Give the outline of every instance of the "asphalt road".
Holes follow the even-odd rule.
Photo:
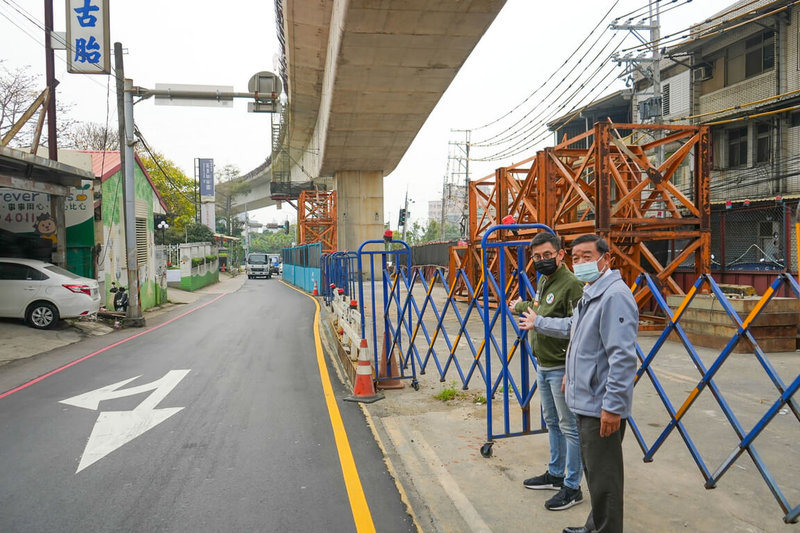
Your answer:
[[[161,319],[162,325],[151,330],[124,330],[0,368],[0,394],[121,340],[130,339],[0,399],[0,532],[191,531],[227,532],[249,531],[356,532],[356,524],[343,469],[333,430],[322,387],[313,334],[314,302],[275,279],[247,281],[239,291],[221,296],[206,296],[194,305]],[[378,532],[415,531],[358,406],[340,400],[348,394],[330,369],[332,385],[372,519]]]

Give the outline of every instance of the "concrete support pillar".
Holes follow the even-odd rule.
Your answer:
[[[343,250],[356,250],[365,240],[382,239],[384,230],[383,199],[383,171],[339,171],[335,173],[338,209],[338,249]]]

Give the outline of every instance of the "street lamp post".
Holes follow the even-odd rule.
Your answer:
[[[407,228],[409,216],[409,203],[415,203],[414,199],[408,199],[408,189],[406,192],[403,211],[404,215],[402,234],[401,238],[404,242],[406,239]]]
[[[158,224],[157,228],[161,230],[162,232],[162,245],[166,244],[165,236],[166,228],[167,230],[169,228],[169,224],[164,220],[163,220]]]

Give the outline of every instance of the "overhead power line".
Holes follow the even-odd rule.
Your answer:
[[[174,190],[185,198],[189,202],[194,205],[195,199],[187,195],[187,194],[180,185],[176,184],[168,173],[163,168],[155,155],[150,148],[148,143],[139,130],[138,126],[134,125],[135,134],[142,143],[142,145],[165,178],[168,183]]]
[[[561,97],[574,87],[584,77],[590,80],[607,62],[608,58],[613,51],[618,48],[625,39],[625,36],[614,46],[611,52],[607,53],[600,64],[592,71],[588,70],[590,66],[600,60],[604,53],[612,43],[616,36],[612,35],[609,39],[587,65],[587,69],[579,72],[578,76],[565,87],[561,85],[566,82],[566,78],[563,79],[561,84],[555,86],[523,117],[508,128],[510,129],[516,127],[529,118],[532,113],[544,105],[543,110],[528,121],[528,126],[523,126],[521,130],[507,132],[489,139],[472,143],[473,147],[484,147],[495,146],[516,138],[522,133],[526,132],[530,128],[532,123],[538,123],[539,118],[547,111],[548,107],[553,105],[557,102],[559,97]],[[556,93],[556,91],[560,91],[560,95],[556,100],[549,104],[547,104],[548,99]],[[582,82],[578,88],[582,88],[586,82]]]
[[[590,32],[576,48],[558,68],[536,89],[531,93],[521,102],[509,111],[497,119],[483,125],[473,128],[472,131],[480,130],[497,123],[514,112],[526,103],[551,81],[567,65],[589,39],[598,29],[603,23],[611,12],[618,4],[620,0],[616,0],[615,2]],[[583,57],[589,52],[587,51]]]
[[[520,142],[497,153],[481,158],[472,158],[476,161],[494,161],[512,157],[522,153],[532,148],[549,136],[553,134],[546,126],[548,122],[558,117],[563,111],[563,106],[552,111],[548,117],[542,121],[538,129],[533,131]],[[580,100],[571,107],[566,113],[571,116],[554,129],[555,133],[559,131],[580,113],[579,109],[583,108],[590,105],[600,98],[611,85],[617,81],[614,70],[610,71],[595,84],[590,91],[588,95],[597,95],[587,103],[585,99]],[[598,92],[596,89],[604,82],[610,78],[610,81]]]
[[[603,73],[603,68],[609,63],[602,53],[596,53],[592,60],[586,61],[593,50],[601,43],[604,50],[612,41],[603,39],[604,32],[596,32],[616,6],[616,1],[613,6],[584,38],[580,44],[552,74],[521,102],[498,118],[474,129],[478,130],[496,126],[516,113],[536,96],[540,97],[533,106],[526,111],[509,126],[472,143],[474,161],[492,161],[514,156],[533,146],[541,139],[549,134],[546,125],[569,107],[568,115],[601,97],[592,92],[603,85],[612,73]],[[757,14],[757,9],[741,11],[754,5],[758,0],[751,1],[709,17],[700,24],[708,25],[696,39],[717,35],[753,21],[752,15]],[[644,22],[650,17],[652,8],[656,5],[661,14],[676,10],[689,4],[693,0],[652,0],[629,12],[616,17],[614,21],[626,20],[632,22],[640,18]],[[643,39],[637,35],[641,43],[635,46],[621,49],[622,41],[613,49],[623,52],[640,51],[651,51],[656,47],[687,38],[686,32],[699,25],[694,24],[682,30],[651,40]],[[776,14],[800,3],[796,1],[758,15],[757,20]],[[586,90],[593,76],[600,76],[600,80],[587,95]],[[559,131],[578,114],[564,119],[554,130]],[[557,81],[559,73],[569,66],[571,72]],[[496,148],[491,155],[482,155],[489,148]],[[612,79],[602,90],[606,90],[614,84]],[[732,26],[734,22],[744,18],[748,19]],[[584,80],[589,72],[589,80]],[[546,94],[540,94],[547,88]],[[582,50],[588,44],[588,49]]]
[[[800,3],[796,1],[762,14],[755,18],[748,19],[734,25],[729,25],[735,21],[758,13],[758,8],[743,12],[729,19],[722,20],[725,16],[754,4],[761,0],[752,0],[747,3],[727,10],[707,19],[700,23],[696,23],[655,40],[644,42],[639,45],[621,50],[622,53],[629,52],[638,52],[651,49],[655,46],[662,48],[689,40],[695,41],[718,35],[726,31],[738,28],[745,24],[776,14]],[[719,19],[721,21],[706,28],[693,37],[691,33],[692,29]]]

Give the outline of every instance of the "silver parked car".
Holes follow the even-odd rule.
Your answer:
[[[29,326],[40,329],[52,328],[60,319],[96,314],[102,304],[97,280],[82,277],[50,263],[31,259],[0,257],[0,317],[15,318],[23,318]]]

